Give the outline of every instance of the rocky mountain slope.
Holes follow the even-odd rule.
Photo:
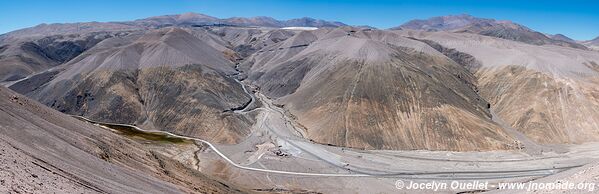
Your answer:
[[[108,130],[83,122],[54,110],[0,86],[0,137],[0,193],[46,193],[50,192],[63,193],[187,193],[195,192],[207,193],[239,193],[244,192],[231,186],[184,167],[176,161],[149,150],[144,149],[142,145],[122,137]]]
[[[385,31],[353,28],[339,28],[332,30],[304,31],[286,40],[262,49],[246,61],[242,66],[249,69],[249,79],[267,95],[274,98],[294,115],[305,128],[308,138],[316,142],[340,146],[373,149],[473,150],[508,149],[512,140],[490,118],[486,101],[476,93],[475,79],[466,68],[456,63],[426,44]]]
[[[119,33],[103,32],[96,32],[92,33],[88,33],[65,35],[56,35],[33,37],[13,37],[0,41],[0,82],[13,81],[21,79],[34,73],[40,72],[59,65],[72,59],[91,48],[104,39],[117,36],[121,36],[127,34],[126,32]]]
[[[594,50],[599,50],[599,37],[596,38],[592,40],[586,41],[585,41],[581,44],[583,44],[588,47]]]
[[[240,57],[245,58],[265,47],[284,40],[294,35],[296,32],[288,30],[276,29],[243,28],[229,27],[224,27],[222,28],[212,28],[211,32],[220,36],[223,41],[227,42],[230,46]]]
[[[13,38],[37,37],[41,37],[57,35],[61,35],[82,34],[98,32],[117,32],[126,31],[143,30],[144,28],[137,26],[112,22],[82,22],[80,23],[64,23],[42,24],[35,26],[27,28],[17,30],[4,34],[0,35],[0,41],[4,41]]]
[[[228,76],[235,73],[234,65],[223,53],[187,31],[177,28],[163,28],[142,33],[110,39],[98,44],[99,47],[94,48],[58,68],[60,73],[49,76],[35,76],[28,80],[12,85],[12,88],[64,113],[86,116],[95,120],[111,122],[137,124],[146,128],[165,130],[191,136],[204,138],[215,142],[232,143],[238,141],[247,134],[253,119],[231,113],[226,111],[242,106],[251,99],[236,81]],[[116,41],[119,45],[115,46]]]
[[[424,20],[413,20],[392,29],[420,30],[429,31],[436,31],[465,32],[495,37],[527,43],[529,44],[540,45],[550,44],[582,49],[588,49],[584,46],[573,42],[556,39],[553,39],[539,32],[530,29],[522,25],[508,21],[499,21],[492,19],[477,18],[466,14],[454,15],[434,17]]]
[[[0,82],[8,82],[18,80],[33,74],[41,72],[66,62],[90,48],[102,40],[110,37],[121,36],[142,31],[172,26],[185,27],[213,26],[217,25],[232,26],[270,27],[277,28],[293,26],[308,27],[330,27],[347,26],[340,22],[320,20],[307,17],[282,21],[267,17],[260,17],[246,18],[238,17],[223,19],[196,13],[183,13],[185,14],[159,16],[124,22],[95,22],[43,24],[32,27],[14,31],[0,35]],[[223,47],[228,45],[224,42],[210,45],[214,47]]]
[[[560,41],[570,42],[575,43],[576,41],[562,34],[557,34],[553,35],[547,35],[549,38]]]
[[[595,111],[599,105],[599,91],[597,85],[599,81],[599,52],[547,45],[539,46],[472,34],[440,32],[404,31],[396,31],[406,36],[433,41],[445,47],[469,54],[478,61],[481,66],[475,73],[481,96],[490,102],[495,112],[509,124],[535,141],[541,143],[579,143],[598,140],[599,114]]]

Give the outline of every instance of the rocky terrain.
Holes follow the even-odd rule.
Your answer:
[[[62,64],[77,56],[106,38],[118,36],[124,36],[130,33],[172,26],[185,27],[215,26],[260,27],[269,27],[276,28],[293,26],[316,27],[338,27],[347,25],[340,22],[326,21],[307,17],[282,21],[267,17],[241,18],[233,18],[221,19],[197,13],[183,13],[185,14],[159,16],[124,22],[97,22],[41,24],[33,27],[18,30],[0,35],[0,63],[1,67],[0,76],[0,82],[13,82]],[[211,44],[218,47],[226,46],[226,42],[222,44]]]
[[[91,48],[103,40],[112,37],[125,35],[127,32],[112,33],[110,32],[93,32],[95,33],[72,34],[57,35],[33,37],[13,37],[5,39],[0,43],[0,82],[15,81],[24,78],[29,75],[46,70],[66,62],[78,56],[85,51]]]
[[[0,156],[0,192],[7,193],[46,193],[51,192],[66,193],[151,193],[230,192],[243,192],[233,186],[213,179],[187,168],[175,161],[158,153],[145,149],[142,145],[120,136],[106,129],[83,122],[54,110],[16,93],[4,87],[0,87]]]
[[[550,190],[547,189],[543,190],[539,189],[532,191],[538,193],[593,193],[597,192],[597,181],[599,178],[599,164],[595,163],[586,165],[578,169],[575,169],[559,174],[542,178],[533,182],[533,183],[537,183],[541,182],[546,183],[553,183],[557,184],[561,183],[563,184],[568,183],[572,183],[578,186],[578,184],[582,183],[581,189],[566,190],[562,189]]]
[[[596,63],[599,59],[599,53],[565,47],[551,46],[536,46],[490,37],[471,34],[441,32],[397,31],[407,36],[430,40],[444,46],[470,55],[480,62],[481,67],[474,73],[477,81],[481,96],[488,101],[495,112],[508,123],[534,140],[541,143],[579,143],[597,140],[597,129],[599,115],[595,111],[599,94],[596,85],[599,78]]]
[[[154,129],[161,129],[191,136],[201,137],[220,142],[234,143],[249,133],[246,128],[252,123],[252,119],[232,114],[226,111],[242,106],[251,99],[231,76],[235,71],[233,63],[220,51],[185,30],[177,28],[164,28],[108,40],[100,43],[101,47],[90,51],[60,67],[61,71],[46,81],[33,81],[38,77],[45,80],[44,76],[35,76],[27,81],[14,84],[12,88],[64,113],[84,116],[101,121],[137,124]],[[112,46],[113,41],[118,41],[119,46]]]
[[[353,28],[338,28],[333,30],[306,31],[279,43],[263,49],[242,64],[249,66],[249,80],[260,87],[265,94],[274,98],[294,115],[305,128],[308,138],[320,143],[340,146],[373,149],[418,149],[439,150],[508,149],[512,140],[491,120],[487,102],[476,93],[474,76],[464,67],[458,64],[424,43],[406,38],[390,32],[376,30]],[[483,136],[487,138],[479,141],[475,136]]]
[[[583,41],[582,44],[594,50],[599,50],[599,37],[596,38],[592,40],[587,41]]]

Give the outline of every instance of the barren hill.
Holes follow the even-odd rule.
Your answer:
[[[186,31],[178,28],[165,28],[147,32],[140,35],[136,34],[99,43],[100,47],[92,49],[58,69],[65,69],[56,75],[38,76],[10,87],[64,113],[82,115],[96,120],[112,122],[136,124],[149,128],[164,130],[208,139],[219,142],[235,142],[249,133],[247,127],[252,124],[252,118],[232,114],[225,111],[245,105],[250,99],[239,84],[229,76],[235,72],[233,63],[220,51]],[[115,46],[114,41],[124,44]]]
[[[396,31],[407,36],[430,40],[452,49],[469,54],[480,62],[481,68],[475,72],[481,96],[488,100],[496,113],[512,126],[521,131],[534,140],[541,143],[579,143],[598,140],[599,115],[596,110],[599,105],[599,90],[597,86],[599,82],[599,53],[590,51],[550,45],[538,46],[484,36],[469,34],[441,32],[432,32]]]
[[[251,65],[249,77],[266,94],[274,98],[293,114],[304,127],[310,139],[320,143],[351,147],[374,149],[419,149],[442,150],[472,150],[507,149],[512,140],[501,128],[491,121],[486,101],[476,93],[474,76],[466,69],[422,42],[405,38],[390,32],[352,28],[338,28],[328,31],[302,32],[280,43],[263,49],[254,55],[246,65]]]
[[[187,169],[173,160],[154,152],[144,149],[142,145],[122,137],[108,130],[83,122],[54,110],[0,86],[0,134],[0,162],[0,178],[2,182],[0,186],[0,192],[7,193],[18,192],[33,193],[46,192],[69,193],[183,193],[196,192],[243,192],[224,183]],[[164,167],[164,163],[171,164]]]
[[[124,35],[128,32],[122,32],[118,33],[112,32],[95,32],[91,33],[86,33],[66,35],[62,34],[31,37],[13,37],[0,41],[0,82],[19,80],[29,75],[43,71],[67,62],[94,46],[98,43],[107,38]]]
[[[599,37],[596,38],[592,40],[586,41],[585,41],[581,44],[583,44],[588,47],[594,50],[599,50]]]

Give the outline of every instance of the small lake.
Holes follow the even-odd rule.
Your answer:
[[[158,143],[174,143],[179,144],[190,143],[194,142],[191,140],[173,136],[157,132],[148,132],[139,130],[133,127],[123,125],[113,124],[106,123],[93,121],[83,118],[79,116],[72,116],[82,121],[83,121],[102,126],[108,128],[113,129],[113,132],[131,138],[143,140],[150,141]]]

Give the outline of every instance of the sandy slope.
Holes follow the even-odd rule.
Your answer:
[[[0,128],[2,132],[0,138],[0,145],[3,149],[1,153],[3,162],[0,172],[0,191],[29,192],[80,192],[140,193],[169,193],[190,192],[194,190],[198,192],[232,192],[236,191],[204,176],[187,169],[165,157],[145,149],[136,143],[104,129],[85,123],[46,107],[4,88],[0,88]]]
[[[225,42],[207,31],[176,28],[163,28],[156,30],[108,39],[62,66],[56,68],[60,73],[56,75],[44,74],[10,86],[16,91],[21,92],[49,106],[65,113],[86,116],[99,121],[138,124],[148,128],[164,130],[224,143],[235,143],[248,134],[247,128],[252,122],[252,118],[234,114],[230,110],[244,105],[250,98],[243,89],[230,75],[236,72],[232,61],[227,56],[227,52],[234,52],[222,45],[218,48],[210,46]],[[199,39],[203,37],[216,39]]]
[[[96,32],[94,33],[82,33],[66,35],[46,35],[38,37],[12,37],[4,40],[0,40],[0,81],[13,81],[35,73],[40,72],[64,63],[76,57],[85,51],[93,47],[98,43],[105,39],[116,36],[126,34],[126,32],[118,33],[114,32]]]
[[[54,82],[66,79],[70,79],[77,75],[91,73],[95,71],[110,70],[139,69],[163,66],[176,67],[191,64],[202,64],[223,71],[233,71],[232,65],[230,61],[224,57],[222,53],[203,41],[194,36],[188,32],[178,28],[166,28],[147,32],[140,36],[126,37],[131,42],[107,49],[94,51],[93,53],[68,65],[68,69],[57,77]]]
[[[442,31],[462,33],[470,33],[516,41],[536,45],[557,45],[567,47],[582,49],[588,49],[584,46],[566,38],[559,39],[533,30],[525,26],[510,21],[478,18],[465,14],[453,15],[434,17],[424,20],[412,20],[398,27],[390,28],[393,30],[398,30],[402,29],[407,30],[438,31]]]
[[[471,150],[504,149],[509,148],[511,141],[501,128],[491,121],[486,102],[475,92],[473,76],[466,69],[424,43],[402,37],[391,32],[356,28],[339,28],[331,30],[327,29],[301,32],[287,40],[263,49],[252,56],[243,65],[250,68],[249,79],[259,86],[264,93],[274,98],[294,115],[305,128],[308,138],[320,143],[351,147],[374,149],[419,149],[442,150]]]
[[[476,73],[481,95],[491,103],[497,114],[513,127],[540,143],[578,143],[598,140],[599,128],[599,115],[596,111],[599,107],[599,74],[598,70],[599,52],[547,45],[538,46],[473,34],[439,32],[431,33],[412,31],[397,31],[397,33],[408,36],[431,40],[448,48],[452,48],[471,55],[482,65]]]

